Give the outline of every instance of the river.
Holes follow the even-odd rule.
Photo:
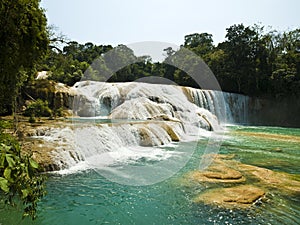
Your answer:
[[[86,170],[65,175],[51,174],[47,182],[48,195],[39,203],[38,217],[36,221],[16,219],[20,214],[12,211],[8,214],[6,210],[1,209],[1,224],[24,224],[63,225],[70,224],[74,225],[89,224],[258,224],[287,225],[300,223],[300,193],[288,194],[284,191],[274,188],[269,189],[266,195],[266,200],[260,202],[247,209],[228,209],[207,204],[194,202],[195,196],[206,189],[202,186],[187,186],[183,184],[183,178],[187,172],[198,168],[200,160],[208,140],[204,138],[197,142],[196,149],[194,153],[183,168],[172,177],[156,184],[139,186],[130,186],[111,181],[94,170]],[[226,129],[219,154],[235,154],[234,159],[244,163],[287,173],[292,174],[300,181],[300,129],[291,128],[242,126],[230,125]],[[179,147],[195,146],[195,142],[186,142]],[[172,151],[172,146],[165,147],[165,151]],[[251,179],[244,183],[252,183]],[[145,164],[150,162],[146,160]],[[144,165],[139,161],[142,167]]]

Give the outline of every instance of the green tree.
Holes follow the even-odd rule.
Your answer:
[[[300,94],[300,48],[300,28],[292,31],[282,33],[275,36],[276,37],[275,48],[276,54],[273,61],[271,74],[270,79],[272,89],[272,93],[278,96],[287,96],[296,95]]]
[[[227,31],[226,37],[226,41],[218,45],[218,49],[220,49],[224,51],[226,59],[226,65],[222,74],[217,75],[222,76],[222,80],[227,80],[225,82],[229,84],[231,80],[231,85],[224,88],[228,91],[242,93],[247,94],[251,92],[255,83],[255,57],[256,43],[258,36],[254,29],[250,27],[246,27],[242,24],[234,25],[226,29]]]
[[[174,54],[177,52],[171,48],[173,47],[168,47],[162,50],[165,52],[166,57],[164,61],[163,68],[164,66],[164,78],[168,79],[172,81],[176,80],[175,79],[174,75],[175,75],[176,68],[175,67],[171,65],[172,60],[173,62]]]
[[[35,100],[37,101],[31,103],[26,109],[24,113],[25,116],[36,117],[49,117],[53,114],[52,113],[51,109],[50,109],[47,101],[44,101],[40,99]]]
[[[27,78],[28,74],[33,71],[36,64],[45,54],[47,51],[49,41],[48,40],[48,34],[46,30],[46,18],[43,11],[39,5],[40,0],[1,0],[0,5],[0,56],[0,114],[4,114],[11,113],[18,94],[18,89]]]
[[[16,106],[16,101],[19,90],[23,83],[33,72],[38,61],[46,54],[48,46],[48,34],[46,28],[46,18],[43,11],[39,5],[39,0],[2,0],[0,3],[0,90],[0,114],[10,114]],[[5,202],[13,204],[17,195],[22,201],[25,208],[24,215],[28,215],[34,218],[36,214],[37,200],[44,195],[44,187],[43,178],[38,175],[38,166],[36,162],[28,156],[21,155],[19,144],[10,136],[0,131],[0,181],[1,195],[5,197]]]
[[[137,57],[138,62],[134,63],[130,65],[131,69],[131,70],[133,81],[138,79],[140,78],[147,77],[152,75],[152,67],[153,65],[151,61],[152,61],[151,57],[146,55],[145,56],[141,56]]]
[[[185,42],[184,43],[184,47],[192,51],[196,54],[203,58],[205,60],[207,54],[211,52],[214,48],[212,36],[212,34],[204,33],[193,33],[195,34],[186,35],[184,38]]]
[[[131,64],[132,64],[138,61],[138,59],[134,54],[133,50],[129,48],[125,45],[119,45],[112,50],[108,52],[103,56],[105,63],[105,64],[109,70],[115,72],[108,80],[114,82],[119,81],[117,82],[133,81],[135,78],[132,72]]]

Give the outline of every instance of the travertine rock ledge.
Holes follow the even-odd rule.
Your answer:
[[[268,192],[275,190],[290,195],[300,194],[300,176],[286,173],[273,171],[265,168],[244,164],[232,159],[232,156],[228,155],[214,155],[214,161],[205,171],[195,170],[187,173],[184,177],[183,184],[195,188],[199,186],[202,190],[204,185],[206,189],[193,198],[195,203],[200,203],[216,205],[226,208],[246,208],[252,206],[257,200],[265,197]]]

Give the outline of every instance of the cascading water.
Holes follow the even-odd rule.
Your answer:
[[[243,111],[247,105],[247,99],[233,94],[207,90],[202,90],[186,87],[131,82],[127,83],[108,83],[88,81],[76,83],[73,88],[77,94],[75,98],[73,111],[79,116],[67,132],[72,133],[74,137],[65,139],[65,146],[70,146],[62,151],[57,150],[52,156],[60,168],[68,168],[76,166],[83,162],[88,162],[88,166],[100,167],[134,159],[145,158],[158,160],[170,157],[171,153],[154,146],[164,146],[173,142],[192,140],[196,140],[200,137],[208,135],[207,131],[217,131],[222,129],[221,123],[231,123],[235,120],[242,122],[247,118]],[[60,133],[55,128],[52,133]],[[52,140],[58,141],[59,137]],[[65,131],[60,136],[64,136]]]
[[[204,90],[186,87],[183,88],[190,101],[194,103],[199,107],[204,108],[208,110],[213,114],[217,116],[218,120],[223,123],[246,124],[248,123],[248,113],[249,97],[239,94],[218,91],[210,90]]]

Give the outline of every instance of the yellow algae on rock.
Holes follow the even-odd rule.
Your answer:
[[[184,186],[196,188],[198,184],[200,188],[204,186],[209,189],[196,196],[194,199],[195,203],[215,204],[222,207],[229,208],[233,207],[242,208],[249,207],[258,199],[264,196],[268,192],[279,191],[285,194],[292,195],[300,193],[300,179],[299,175],[294,175],[286,173],[273,171],[265,168],[244,164],[235,160],[231,160],[232,156],[220,155],[214,155],[214,162],[204,171],[197,170],[189,172],[184,176],[183,182]],[[239,183],[246,183],[242,185]]]
[[[238,186],[227,188],[220,188],[212,189],[202,193],[193,200],[197,203],[202,202],[206,204],[216,204],[221,207],[230,208],[242,208],[249,207],[259,199],[265,196],[265,191],[262,189],[252,185],[240,185]]]

